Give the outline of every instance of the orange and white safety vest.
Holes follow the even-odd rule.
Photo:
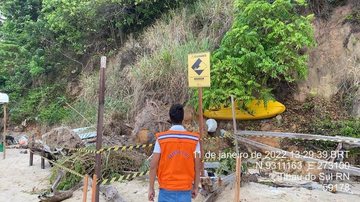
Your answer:
[[[161,152],[157,175],[160,188],[168,190],[192,190],[192,184],[195,179],[195,154],[196,146],[199,140],[199,134],[185,131],[179,131],[170,130],[156,134],[157,142],[159,142],[161,148]]]

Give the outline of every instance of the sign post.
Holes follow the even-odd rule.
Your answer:
[[[206,53],[201,53],[189,54],[188,57],[188,77],[189,87],[193,87],[198,88],[199,104],[199,127],[200,139],[201,161],[201,176],[205,175],[204,174],[204,165],[203,160],[204,152],[202,143],[202,139],[204,134],[204,128],[203,109],[202,96],[203,98],[202,89],[204,87],[210,87],[210,52],[204,52]]]
[[[3,122],[4,122],[3,140],[3,159],[7,158],[6,157],[6,137],[7,127],[6,129],[7,125],[7,103],[9,103],[9,96],[7,94],[1,93],[0,94],[0,104],[3,104],[3,108],[4,118]]]
[[[103,123],[104,110],[105,92],[105,75],[106,61],[106,57],[102,55],[101,60],[100,72],[99,93],[99,103],[98,112],[97,129],[96,146],[96,150],[100,150],[102,147],[102,143]],[[100,180],[101,176],[101,155],[100,153],[96,153],[95,160],[95,176],[97,176]],[[96,184],[95,202],[99,202],[99,185],[96,181],[97,186]]]
[[[3,144],[3,159],[7,158],[6,157],[6,135],[7,127],[6,129],[7,123],[7,106],[5,103],[3,107],[4,113],[4,126],[3,139],[4,137],[3,141],[4,139]]]

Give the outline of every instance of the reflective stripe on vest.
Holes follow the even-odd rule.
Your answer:
[[[156,134],[157,139],[160,145],[161,151],[160,159],[157,174],[160,188],[171,190],[191,190],[193,182],[195,178],[195,162],[194,154],[199,138],[199,134],[185,131],[176,131],[171,130]]]

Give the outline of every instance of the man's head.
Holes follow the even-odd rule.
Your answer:
[[[173,105],[172,105],[169,111],[169,114],[171,122],[174,125],[181,125],[184,117],[184,109],[182,105],[180,104],[175,104]]]

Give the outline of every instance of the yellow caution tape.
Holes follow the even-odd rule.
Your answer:
[[[119,182],[125,180],[131,180],[137,177],[148,175],[150,172],[151,171],[146,171],[144,172],[137,172],[126,175],[123,175],[111,178],[112,179],[105,179],[101,181],[98,182],[98,184],[105,185],[105,184],[109,184],[115,182]]]
[[[107,148],[103,148],[95,152],[98,153],[109,151],[124,151],[128,150],[139,149],[149,147],[151,147],[155,145],[152,143],[150,144],[135,145],[125,146],[114,146]]]
[[[152,144],[133,145],[125,146],[115,146],[99,149],[101,150],[96,150],[84,148],[80,148],[74,149],[66,148],[68,149],[83,152],[88,153],[92,153],[97,154],[110,151],[125,151],[129,150],[145,148],[154,146],[153,142]]]
[[[45,159],[54,165],[62,169],[79,177],[84,178],[85,176],[75,171],[70,169],[55,162],[43,156],[40,157]],[[31,153],[36,154],[36,153],[30,150],[29,150]]]

